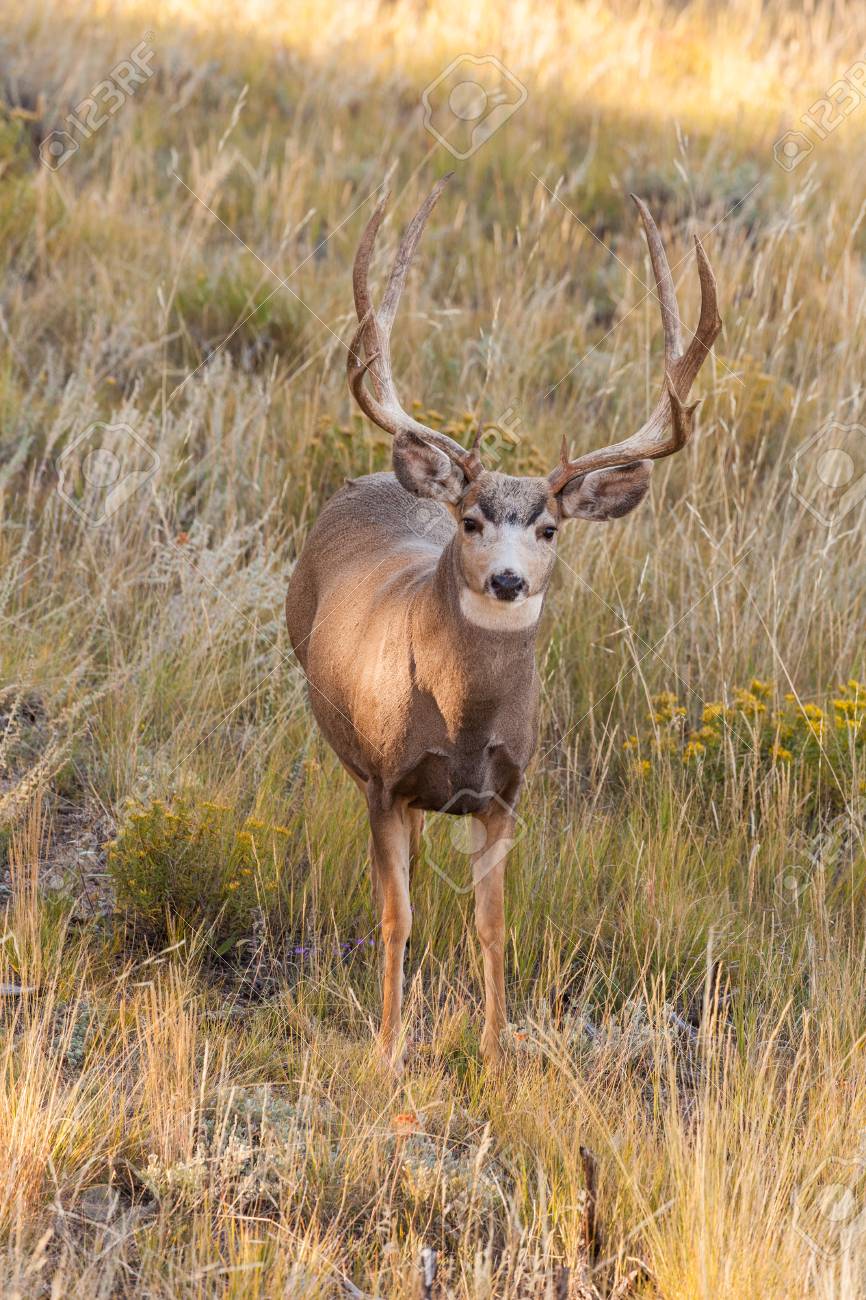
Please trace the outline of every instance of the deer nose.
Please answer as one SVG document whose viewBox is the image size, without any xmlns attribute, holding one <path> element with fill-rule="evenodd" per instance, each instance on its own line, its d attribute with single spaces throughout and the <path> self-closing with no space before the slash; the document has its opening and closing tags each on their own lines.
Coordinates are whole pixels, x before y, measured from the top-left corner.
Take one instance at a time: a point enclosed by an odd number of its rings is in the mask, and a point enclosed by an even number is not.
<svg viewBox="0 0 866 1300">
<path fill-rule="evenodd" d="M 499 600 L 512 601 L 526 588 L 526 582 L 520 575 L 509 569 L 490 576 L 490 586 L 493 593 Z"/>
</svg>

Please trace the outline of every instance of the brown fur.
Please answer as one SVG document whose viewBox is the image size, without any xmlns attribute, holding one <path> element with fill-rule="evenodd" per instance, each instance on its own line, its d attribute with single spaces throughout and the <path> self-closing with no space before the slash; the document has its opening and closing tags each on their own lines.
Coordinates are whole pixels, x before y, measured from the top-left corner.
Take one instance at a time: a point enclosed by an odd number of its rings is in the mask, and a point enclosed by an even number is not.
<svg viewBox="0 0 866 1300">
<path fill-rule="evenodd" d="M 534 659 L 534 629 L 504 635 L 469 624 L 459 611 L 456 527 L 445 510 L 431 529 L 427 523 L 432 504 L 423 505 L 426 539 L 409 530 L 408 518 L 420 505 L 387 473 L 356 480 L 337 493 L 321 512 L 293 574 L 287 600 L 288 634 L 312 686 L 311 705 L 323 732 L 345 764 L 366 784 L 371 783 L 385 808 L 400 794 L 418 808 L 438 812 L 460 789 L 514 796 L 534 746 L 537 681 Z"/>
</svg>

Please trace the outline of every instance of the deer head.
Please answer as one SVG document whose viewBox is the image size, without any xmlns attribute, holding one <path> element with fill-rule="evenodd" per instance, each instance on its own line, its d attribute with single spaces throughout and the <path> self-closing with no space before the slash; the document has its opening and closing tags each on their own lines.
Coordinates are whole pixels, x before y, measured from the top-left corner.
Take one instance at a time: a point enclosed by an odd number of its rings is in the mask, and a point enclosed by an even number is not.
<svg viewBox="0 0 866 1300">
<path fill-rule="evenodd" d="M 659 232 L 646 205 L 634 195 L 646 236 L 660 305 L 664 338 L 664 379 L 656 405 L 646 422 L 629 438 L 570 460 L 565 436 L 559 464 L 545 477 L 518 477 L 484 469 L 478 450 L 480 432 L 469 449 L 411 417 L 398 400 L 391 367 L 390 336 L 402 290 L 425 224 L 449 176 L 444 177 L 435 186 L 403 233 L 379 309 L 373 308 L 368 286 L 369 265 L 389 196 L 382 199 L 363 233 L 354 262 L 353 289 L 359 324 L 348 351 L 348 382 L 360 407 L 371 420 L 394 437 L 393 466 L 396 477 L 411 494 L 440 501 L 457 520 L 457 562 L 465 588 L 464 612 L 485 624 L 498 603 L 539 605 L 552 571 L 559 527 L 566 519 L 605 520 L 625 515 L 641 501 L 648 488 L 652 462 L 681 450 L 691 436 L 696 403 L 685 405 L 693 382 L 721 328 L 714 275 L 698 237 L 694 238 L 702 301 L 697 330 L 685 348 L 672 274 Z"/>
</svg>

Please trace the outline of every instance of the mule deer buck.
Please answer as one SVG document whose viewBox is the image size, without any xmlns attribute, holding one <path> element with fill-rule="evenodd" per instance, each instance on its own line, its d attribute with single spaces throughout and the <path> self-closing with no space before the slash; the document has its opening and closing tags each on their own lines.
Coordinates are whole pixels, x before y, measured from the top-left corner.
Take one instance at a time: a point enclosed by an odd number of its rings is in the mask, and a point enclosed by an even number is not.
<svg viewBox="0 0 866 1300">
<path fill-rule="evenodd" d="M 555 558 L 558 530 L 569 519 L 602 521 L 626 515 L 647 492 L 652 461 L 679 451 L 691 437 L 695 405 L 685 404 L 694 379 L 721 329 L 714 276 L 699 239 L 694 239 L 702 301 L 697 331 L 684 348 L 674 284 L 661 238 L 647 206 L 635 197 L 650 253 L 664 328 L 664 380 L 657 403 L 642 428 L 624 440 L 570 460 L 564 438 L 560 462 L 547 477 L 519 477 L 484 469 L 476 440 L 470 450 L 415 419 L 401 407 L 392 373 L 390 338 L 398 304 L 422 231 L 448 177 L 439 181 L 407 227 L 397 252 L 380 306 L 374 309 L 368 285 L 369 267 L 387 199 L 382 200 L 363 233 L 354 261 L 353 290 L 359 323 L 348 353 L 348 386 L 365 415 L 393 437 L 393 473 L 375 473 L 346 483 L 322 509 L 293 572 L 286 601 L 289 637 L 309 682 L 312 709 L 324 735 L 364 795 L 369 815 L 373 886 L 380 914 L 384 952 L 381 1047 L 398 1070 L 402 1062 L 401 1011 L 404 952 L 411 926 L 410 865 L 418 852 L 425 811 L 472 815 L 484 829 L 484 840 L 472 857 L 476 923 L 483 959 L 486 1019 L 480 1046 L 486 1063 L 498 1061 L 505 1022 L 503 871 L 513 835 L 515 804 L 535 745 L 539 689 L 533 646 Z"/>
</svg>

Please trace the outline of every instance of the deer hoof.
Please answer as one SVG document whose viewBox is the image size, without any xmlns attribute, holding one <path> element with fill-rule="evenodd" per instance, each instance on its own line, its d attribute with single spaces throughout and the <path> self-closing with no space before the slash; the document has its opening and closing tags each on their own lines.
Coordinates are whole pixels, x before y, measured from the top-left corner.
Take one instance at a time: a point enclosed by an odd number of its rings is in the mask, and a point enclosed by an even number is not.
<svg viewBox="0 0 866 1300">
<path fill-rule="evenodd" d="M 380 1036 L 378 1040 L 378 1049 L 381 1060 L 387 1070 L 397 1078 L 401 1077 L 405 1066 L 407 1053 L 405 1045 L 395 1045 L 393 1038 Z"/>
<path fill-rule="evenodd" d="M 483 1031 L 481 1041 L 481 1053 L 484 1064 L 488 1069 L 495 1069 L 503 1064 L 504 1056 L 499 1030 L 489 1027 Z"/>
</svg>

